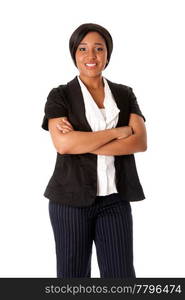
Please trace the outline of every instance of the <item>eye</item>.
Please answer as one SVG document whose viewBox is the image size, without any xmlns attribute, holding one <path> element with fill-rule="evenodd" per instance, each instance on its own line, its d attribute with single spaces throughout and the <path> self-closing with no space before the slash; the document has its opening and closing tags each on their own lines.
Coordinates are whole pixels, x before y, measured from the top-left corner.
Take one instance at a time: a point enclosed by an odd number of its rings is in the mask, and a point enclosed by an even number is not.
<svg viewBox="0 0 185 300">
<path fill-rule="evenodd" d="M 95 49 L 97 49 L 97 51 L 103 51 L 104 49 L 100 47 L 99 47 Z"/>
<path fill-rule="evenodd" d="M 81 47 L 80 46 L 79 51 L 85 51 L 87 49 L 83 47 Z"/>
</svg>

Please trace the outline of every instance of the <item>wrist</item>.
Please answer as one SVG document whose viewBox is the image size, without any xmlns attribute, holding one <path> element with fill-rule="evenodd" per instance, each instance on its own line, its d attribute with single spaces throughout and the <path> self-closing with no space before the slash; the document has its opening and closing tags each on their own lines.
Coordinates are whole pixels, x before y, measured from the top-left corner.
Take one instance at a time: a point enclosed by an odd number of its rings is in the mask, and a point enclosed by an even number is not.
<svg viewBox="0 0 185 300">
<path fill-rule="evenodd" d="M 111 128 L 110 130 L 112 133 L 113 138 L 115 139 L 119 137 L 119 136 L 118 132 L 116 128 Z"/>
</svg>

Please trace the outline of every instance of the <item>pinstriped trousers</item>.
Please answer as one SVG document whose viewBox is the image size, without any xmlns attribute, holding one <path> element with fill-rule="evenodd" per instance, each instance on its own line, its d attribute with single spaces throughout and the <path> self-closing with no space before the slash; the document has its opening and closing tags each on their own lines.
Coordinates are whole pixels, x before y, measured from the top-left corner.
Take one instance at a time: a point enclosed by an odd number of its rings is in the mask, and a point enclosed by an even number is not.
<svg viewBox="0 0 185 300">
<path fill-rule="evenodd" d="M 56 255 L 57 275 L 58 278 L 80 278 L 91 277 L 91 267 L 92 245 L 94 240 L 96 249 L 97 259 L 101 278 L 136 278 L 133 262 L 133 225 L 131 207 L 130 202 L 122 201 L 118 193 L 114 193 L 106 196 L 96 196 L 95 202 L 91 206 L 85 207 L 75 207 L 68 205 L 59 203 L 49 200 L 49 215 L 54 234 Z"/>
</svg>

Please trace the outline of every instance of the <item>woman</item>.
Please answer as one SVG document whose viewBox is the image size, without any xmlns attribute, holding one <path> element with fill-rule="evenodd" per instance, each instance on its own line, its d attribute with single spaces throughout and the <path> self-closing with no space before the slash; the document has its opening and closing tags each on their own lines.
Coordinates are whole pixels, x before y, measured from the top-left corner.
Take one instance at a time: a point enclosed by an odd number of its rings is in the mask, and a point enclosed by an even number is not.
<svg viewBox="0 0 185 300">
<path fill-rule="evenodd" d="M 113 47 L 113 42 L 110 33 L 103 27 L 97 24 L 87 23 L 78 27 L 71 36 L 69 43 L 70 52 L 75 65 L 78 69 L 79 75 L 66 84 L 52 89 L 49 94 L 45 106 L 45 113 L 42 128 L 50 131 L 51 137 L 57 152 L 55 169 L 45 191 L 44 196 L 49 199 L 49 212 L 55 240 L 57 265 L 57 277 L 65 278 L 76 277 L 91 277 L 91 265 L 92 243 L 95 242 L 98 263 L 101 277 L 106 278 L 121 278 L 136 277 L 133 261 L 133 232 L 132 215 L 130 201 L 138 201 L 146 198 L 145 197 L 137 172 L 133 153 L 145 151 L 147 147 L 146 127 L 144 123 L 145 119 L 141 112 L 135 96 L 131 88 L 125 85 L 113 83 L 101 75 L 109 63 Z"/>
</svg>

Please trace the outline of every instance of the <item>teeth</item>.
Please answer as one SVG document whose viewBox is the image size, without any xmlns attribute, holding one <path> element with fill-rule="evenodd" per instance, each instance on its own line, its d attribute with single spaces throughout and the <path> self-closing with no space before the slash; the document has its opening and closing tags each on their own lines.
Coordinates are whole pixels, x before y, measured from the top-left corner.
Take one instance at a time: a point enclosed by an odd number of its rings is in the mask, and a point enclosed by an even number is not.
<svg viewBox="0 0 185 300">
<path fill-rule="evenodd" d="M 90 66 L 95 66 L 97 64 L 86 64 L 86 65 L 92 67 Z"/>
</svg>

